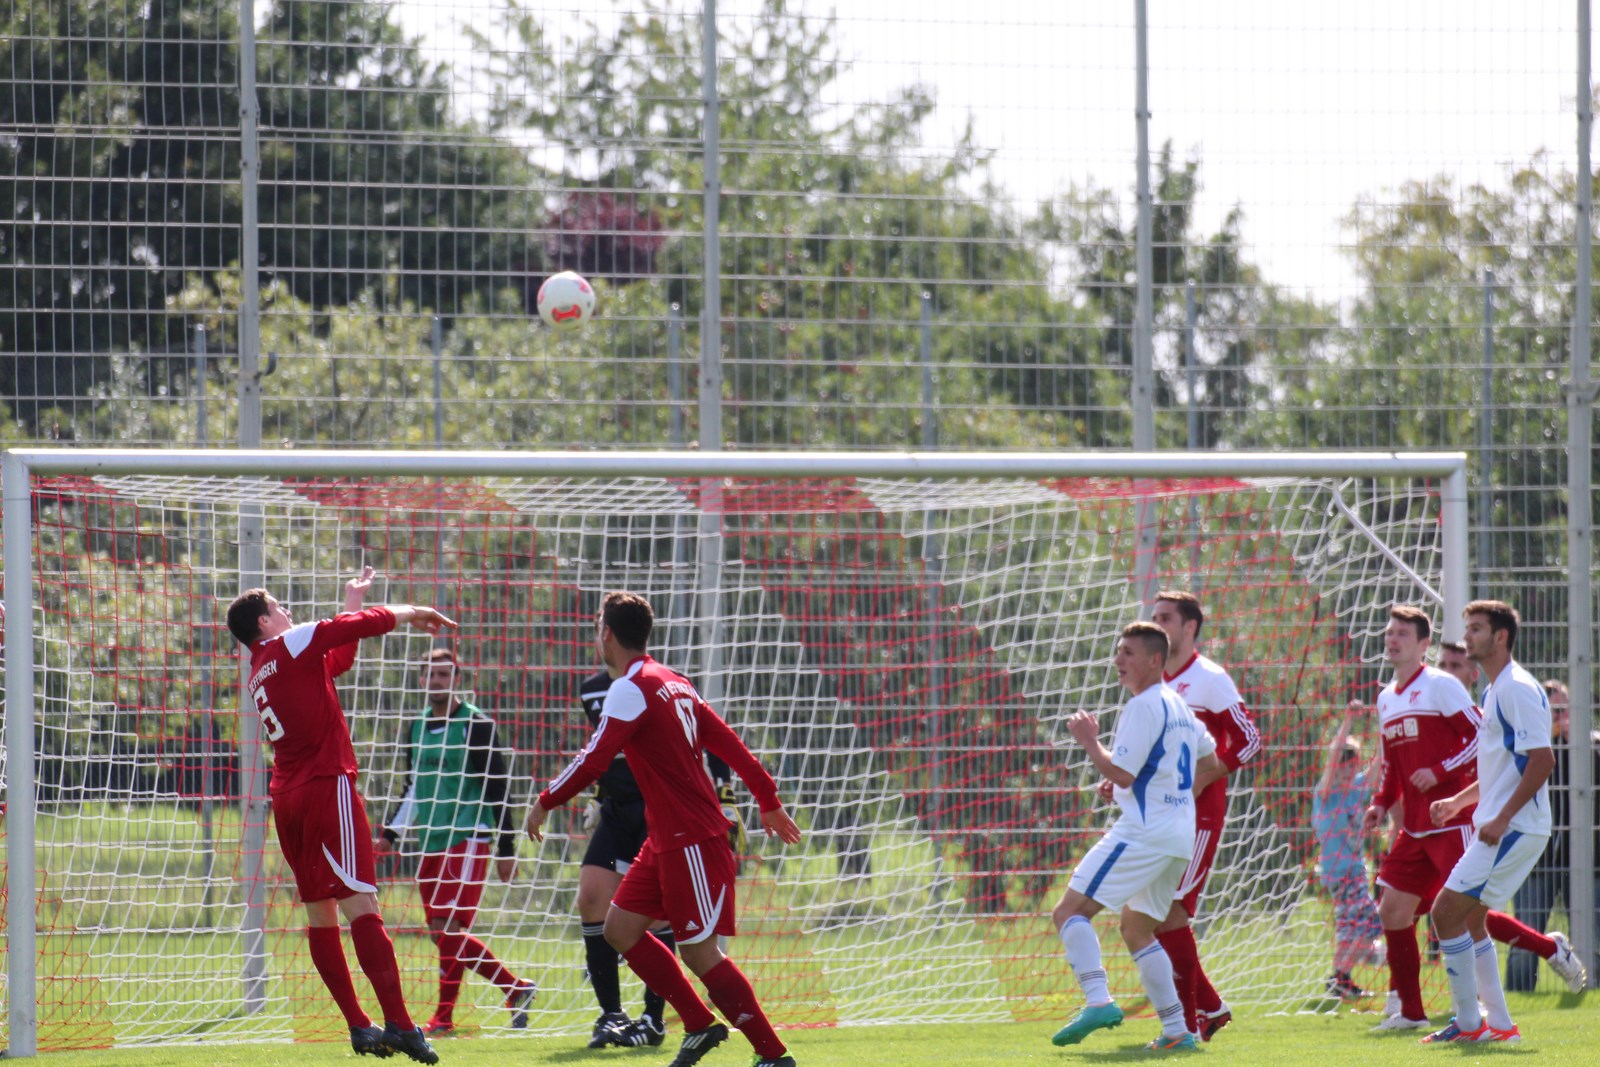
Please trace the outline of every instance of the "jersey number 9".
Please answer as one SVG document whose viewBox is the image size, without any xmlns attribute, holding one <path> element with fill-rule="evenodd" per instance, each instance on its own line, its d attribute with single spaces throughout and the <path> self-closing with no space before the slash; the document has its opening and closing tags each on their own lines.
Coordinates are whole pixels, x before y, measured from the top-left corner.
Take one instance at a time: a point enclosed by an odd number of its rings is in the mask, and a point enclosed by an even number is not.
<svg viewBox="0 0 1600 1067">
<path fill-rule="evenodd" d="M 1179 790 L 1191 790 L 1193 785 L 1192 758 L 1189 747 L 1186 743 L 1181 745 L 1177 760 L 1178 786 Z"/>
</svg>

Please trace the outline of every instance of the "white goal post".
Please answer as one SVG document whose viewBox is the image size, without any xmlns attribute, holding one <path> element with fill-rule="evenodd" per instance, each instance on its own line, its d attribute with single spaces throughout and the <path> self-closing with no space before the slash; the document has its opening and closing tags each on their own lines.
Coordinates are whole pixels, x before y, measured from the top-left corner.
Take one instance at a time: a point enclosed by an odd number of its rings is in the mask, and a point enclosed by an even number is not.
<svg viewBox="0 0 1600 1067">
<path fill-rule="evenodd" d="M 898 507 L 917 516 L 905 538 L 920 536 L 919 571 L 894 587 L 918 594 L 945 581 L 963 544 L 969 558 L 977 560 L 1006 553 L 1020 537 L 1107 538 L 1118 517 L 1095 518 L 1084 526 L 1010 527 L 994 535 L 989 511 L 1025 498 L 1030 485 L 1085 484 L 1081 496 L 1098 500 L 1110 493 L 1130 517 L 1117 536 L 1132 524 L 1132 551 L 1105 564 L 1096 579 L 1133 587 L 1110 599 L 1144 609 L 1163 580 L 1181 572 L 1167 557 L 1191 551 L 1199 561 L 1208 519 L 1189 501 L 1189 517 L 1154 502 L 1184 495 L 1179 487 L 1186 479 L 1237 479 L 1236 492 L 1257 493 L 1250 505 L 1271 521 L 1279 503 L 1268 487 L 1281 482 L 1319 483 L 1327 488 L 1314 496 L 1293 496 L 1293 508 L 1321 511 L 1310 522 L 1321 520 L 1352 540 L 1330 548 L 1325 542 L 1287 550 L 1291 567 L 1336 568 L 1360 541 L 1363 566 L 1383 568 L 1385 578 L 1370 589 L 1375 599 L 1409 588 L 1412 600 L 1430 602 L 1446 639 L 1460 638 L 1462 608 L 1469 601 L 1467 457 L 1461 453 L 396 452 L 399 451 L 23 449 L 5 452 L 1 463 L 5 587 L 5 758 L 8 955 L 6 996 L 8 999 L 6 1056 L 32 1056 L 40 1046 L 35 634 L 42 611 L 36 598 L 36 479 L 80 478 L 115 484 L 119 493 L 136 497 L 141 479 L 150 479 L 158 493 L 189 494 L 196 500 L 232 490 L 229 480 L 274 479 L 276 483 L 411 479 L 418 483 L 457 479 L 551 486 L 545 495 L 567 493 L 563 507 L 591 506 L 595 514 L 615 514 L 620 494 L 605 496 L 600 489 L 630 479 L 655 479 L 692 499 L 680 526 L 651 536 L 695 541 L 695 563 L 684 580 L 697 605 L 685 617 L 693 617 L 695 634 L 683 646 L 697 651 L 696 680 L 714 707 L 725 696 L 724 656 L 739 656 L 738 638 L 718 631 L 739 619 L 744 624 L 747 608 L 722 600 L 733 579 L 724 570 L 752 565 L 723 555 L 724 492 L 745 481 L 811 483 L 869 480 L 894 485 Z M 260 1011 L 270 997 L 261 866 L 267 819 L 261 747 L 253 714 L 238 714 L 244 899 L 237 911 L 244 1013 Z M 955 876 L 945 869 L 962 857 L 990 847 L 975 829 L 952 829 L 958 817 L 926 796 L 956 787 L 961 765 L 941 756 L 920 764 L 888 789 L 913 789 L 920 804 L 896 809 L 883 823 L 885 841 L 896 826 L 937 842 L 917 843 L 908 867 L 943 885 Z M 1406 548 L 1393 548 L 1360 505 L 1346 502 L 1339 483 L 1364 480 L 1414 480 L 1428 485 L 1429 519 L 1407 518 L 1418 529 L 1437 523 L 1427 550 L 1430 562 L 1423 565 Z M 235 553 L 237 585 L 215 593 L 223 604 L 241 588 L 272 584 L 286 577 L 269 571 L 263 546 L 263 507 L 247 485 L 230 513 L 237 516 L 237 533 L 224 536 Z M 1027 570 L 1005 571 L 1002 563 L 972 580 L 970 596 L 936 612 L 964 612 L 970 620 L 1024 596 L 1041 597 L 1048 607 L 1055 591 L 1037 588 Z M 1054 856 L 1048 849 L 1028 854 L 1027 863 L 1010 852 L 994 923 L 1011 918 L 1005 905 L 1047 882 L 1040 857 Z M 1034 713 L 1053 722 L 1065 715 L 1055 705 L 1083 695 L 1063 687 L 1015 686 L 1015 701 L 1032 701 L 1042 706 Z M 834 939 L 814 951 L 835 951 L 860 916 L 846 907 L 849 902 L 830 897 L 822 928 Z M 195 1031 L 153 1029 L 117 1039 L 143 1042 L 193 1040 Z M 1284 848 L 1286 895 L 1303 891 L 1293 863 L 1305 864 L 1297 845 Z M 1015 978 L 996 971 L 996 997 L 1037 998 L 1032 988 L 1017 993 Z M 851 640 L 873 644 L 867 664 L 883 662 L 892 638 L 855 635 Z M 1039 605 L 1006 616 L 1005 626 L 1039 626 Z M 917 890 L 919 907 L 948 907 L 941 890 Z M 540 948 L 554 936 L 507 926 L 507 937 L 524 936 Z M 941 486 L 1013 486 L 1010 497 L 985 489 L 971 493 Z M 1039 676 L 1068 673 L 1066 666 L 1028 661 Z M 648 573 L 647 565 L 626 561 L 611 576 Z M 890 892 L 874 904 L 874 922 L 894 907 Z M 878 1021 L 864 1009 L 854 1016 L 840 1007 L 837 1021 Z M 902 742 L 886 739 L 878 749 L 853 741 L 872 758 Z M 933 516 L 965 515 L 964 525 L 937 527 Z M 771 506 L 796 512 L 825 506 L 791 501 Z M 1356 572 L 1345 595 L 1360 596 L 1364 579 Z M 853 883 L 842 877 L 830 891 L 838 896 Z M 345 546 L 337 537 L 321 550 L 334 554 Z M 596 503 L 582 506 L 581 499 L 595 485 Z M 279 1032 L 230 1040 L 282 1039 Z M 1073 662 L 1070 672 L 1086 672 L 1085 662 Z M 841 840 L 845 831 L 832 824 L 826 828 Z M 1074 610 L 1066 598 L 1058 609 L 1064 615 Z M 994 789 L 1010 771 L 995 771 Z M 471 504 L 451 514 L 471 516 Z M 1360 650 L 1351 653 L 1351 663 L 1362 660 Z"/>
</svg>

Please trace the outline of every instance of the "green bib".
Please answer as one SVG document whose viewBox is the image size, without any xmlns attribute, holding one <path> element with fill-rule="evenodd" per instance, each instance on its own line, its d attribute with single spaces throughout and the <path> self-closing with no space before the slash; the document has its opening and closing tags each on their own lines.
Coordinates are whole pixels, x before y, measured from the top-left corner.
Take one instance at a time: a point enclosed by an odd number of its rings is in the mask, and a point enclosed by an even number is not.
<svg viewBox="0 0 1600 1067">
<path fill-rule="evenodd" d="M 417 719 L 411 726 L 412 763 L 414 775 L 411 826 L 424 853 L 442 852 L 469 838 L 490 835 L 489 813 L 483 798 L 483 777 L 468 775 L 468 734 L 471 718 L 479 710 L 463 701 L 440 730 L 429 730 L 428 724 L 437 720 Z"/>
</svg>

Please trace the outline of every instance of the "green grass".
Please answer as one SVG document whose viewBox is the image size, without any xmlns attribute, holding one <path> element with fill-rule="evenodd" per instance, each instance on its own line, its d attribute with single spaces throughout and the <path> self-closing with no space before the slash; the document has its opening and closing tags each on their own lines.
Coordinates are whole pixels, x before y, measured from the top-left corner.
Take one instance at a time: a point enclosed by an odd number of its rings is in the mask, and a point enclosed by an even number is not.
<svg viewBox="0 0 1600 1067">
<path fill-rule="evenodd" d="M 1296 1067 L 1314 1065 L 1485 1063 L 1595 1064 L 1600 1040 L 1600 1018 L 1594 993 L 1583 996 L 1535 994 L 1511 997 L 1512 1010 L 1527 1039 L 1518 1046 L 1429 1048 L 1419 1045 L 1414 1035 L 1374 1035 L 1367 1032 L 1377 1016 L 1359 1013 L 1274 1015 L 1244 1013 L 1200 1054 L 1235 1067 Z M 788 1030 L 783 1035 L 801 1067 L 923 1067 L 927 1064 L 1069 1063 L 1096 1064 L 1150 1061 L 1143 1045 L 1158 1029 L 1150 1019 L 1130 1019 L 1121 1029 L 1093 1034 L 1082 1046 L 1058 1050 L 1048 1043 L 1054 1023 L 1006 1023 L 966 1025 L 855 1027 Z M 230 1067 L 314 1067 L 357 1062 L 344 1044 L 320 1042 L 292 1045 L 245 1045 L 50 1053 L 40 1057 L 42 1067 Z M 585 1064 L 641 1067 L 666 1063 L 677 1046 L 674 1035 L 663 1049 L 587 1051 L 577 1037 L 451 1038 L 437 1042 L 443 1065 L 523 1063 Z M 741 1067 L 748 1062 L 749 1046 L 738 1035 L 704 1061 L 707 1067 Z"/>
</svg>

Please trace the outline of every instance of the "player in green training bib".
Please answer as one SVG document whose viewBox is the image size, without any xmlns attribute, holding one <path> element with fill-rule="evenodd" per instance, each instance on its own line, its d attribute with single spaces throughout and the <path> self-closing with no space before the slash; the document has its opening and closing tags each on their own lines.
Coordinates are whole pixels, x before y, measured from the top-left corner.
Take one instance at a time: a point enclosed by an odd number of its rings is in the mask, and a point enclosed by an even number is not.
<svg viewBox="0 0 1600 1067">
<path fill-rule="evenodd" d="M 402 799 L 383 822 L 380 851 L 391 850 L 408 830 L 422 856 L 416 879 L 440 961 L 439 1006 L 422 1030 L 433 1035 L 454 1030 L 453 1014 L 468 967 L 503 991 L 512 1029 L 527 1026 L 527 1007 L 538 989 L 535 981 L 518 978 L 483 942 L 469 933 L 486 884 L 491 848 L 499 878 L 508 884 L 515 875 L 515 832 L 507 800 L 511 768 L 496 744 L 496 723 L 475 706 L 454 696 L 461 668 L 454 651 L 435 648 L 422 664 L 420 681 L 429 703 L 427 714 L 411 722 L 407 737 L 408 786 Z"/>
</svg>

